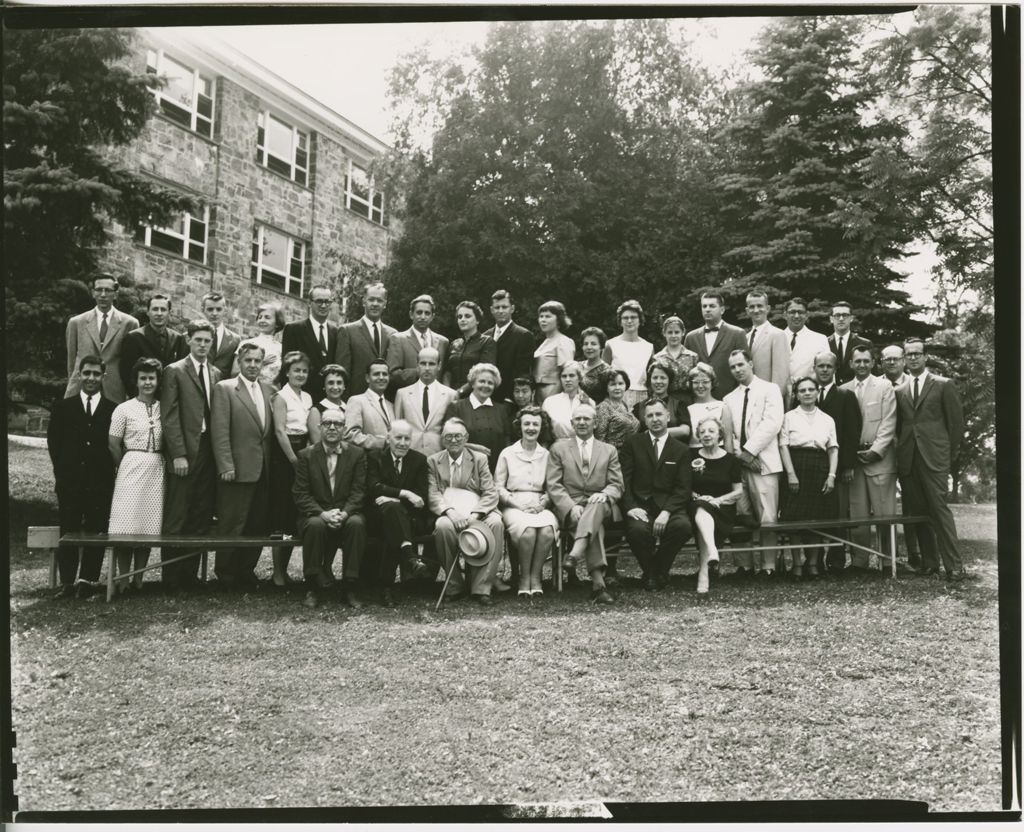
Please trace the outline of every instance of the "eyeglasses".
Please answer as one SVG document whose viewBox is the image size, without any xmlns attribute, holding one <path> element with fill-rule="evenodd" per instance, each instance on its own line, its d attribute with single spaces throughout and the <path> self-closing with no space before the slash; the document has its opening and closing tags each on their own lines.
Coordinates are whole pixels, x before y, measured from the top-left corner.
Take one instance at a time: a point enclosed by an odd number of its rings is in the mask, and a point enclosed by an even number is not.
<svg viewBox="0 0 1024 832">
<path fill-rule="evenodd" d="M 96 294 L 113 294 L 117 291 L 115 289 L 103 287 L 94 287 L 92 291 Z"/>
<path fill-rule="evenodd" d="M 832 313 L 832 318 L 844 319 L 852 317 L 850 313 Z"/>
<path fill-rule="evenodd" d="M 331 421 L 325 421 L 321 423 L 322 427 L 326 429 L 332 429 L 330 428 L 339 429 L 344 428 L 345 423 L 341 422 Z"/>
<path fill-rule="evenodd" d="M 461 433 L 455 434 L 444 434 L 442 437 L 444 441 L 452 442 L 456 441 L 460 441 L 464 439 L 465 435 Z"/>
</svg>

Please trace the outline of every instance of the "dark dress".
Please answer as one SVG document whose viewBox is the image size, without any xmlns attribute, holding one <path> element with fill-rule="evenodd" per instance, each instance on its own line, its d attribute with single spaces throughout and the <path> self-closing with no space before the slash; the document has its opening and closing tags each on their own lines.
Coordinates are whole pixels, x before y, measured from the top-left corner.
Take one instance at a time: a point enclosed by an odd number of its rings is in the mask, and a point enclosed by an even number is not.
<svg viewBox="0 0 1024 832">
<path fill-rule="evenodd" d="M 458 338 L 451 343 L 451 349 L 445 364 L 445 373 L 448 378 L 447 385 L 464 395 L 468 394 L 468 390 L 461 390 L 466 384 L 469 370 L 477 363 L 488 363 L 495 364 L 497 355 L 497 346 L 493 339 L 488 336 L 478 333 L 468 339 Z"/>
<path fill-rule="evenodd" d="M 694 452 L 705 461 L 705 469 L 699 473 L 693 471 L 692 482 L 693 493 L 711 497 L 720 497 L 733 491 L 733 483 L 742 482 L 741 466 L 737 457 L 728 453 L 717 459 L 710 459 L 698 452 Z M 735 522 L 736 514 L 736 504 L 715 506 L 704 501 L 693 500 L 690 507 L 691 521 L 698 507 L 703 507 L 715 520 L 715 544 L 720 544 L 729 533 Z"/>
<path fill-rule="evenodd" d="M 661 399 L 667 406 L 669 413 L 669 427 L 690 426 L 692 435 L 692 429 L 688 407 L 692 400 L 690 395 L 670 395 Z M 639 422 L 641 431 L 645 428 L 644 411 L 645 400 L 635 404 L 632 412 Z"/>
<path fill-rule="evenodd" d="M 467 442 L 481 445 L 489 449 L 488 462 L 492 475 L 495 468 L 501 451 L 512 443 L 512 409 L 506 402 L 492 401 L 492 405 L 473 408 L 469 397 L 451 403 L 445 414 L 445 420 L 456 416 L 467 424 L 468 432 Z"/>
</svg>

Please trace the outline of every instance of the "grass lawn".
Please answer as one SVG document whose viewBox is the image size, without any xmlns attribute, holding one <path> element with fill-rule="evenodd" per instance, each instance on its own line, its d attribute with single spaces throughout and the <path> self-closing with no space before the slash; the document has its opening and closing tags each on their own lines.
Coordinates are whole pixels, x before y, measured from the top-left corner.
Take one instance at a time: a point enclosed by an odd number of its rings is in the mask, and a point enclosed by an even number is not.
<svg viewBox="0 0 1024 832">
<path fill-rule="evenodd" d="M 925 578 L 859 578 L 794 585 L 718 583 L 712 604 L 698 609 L 686 559 L 668 591 L 650 595 L 628 580 L 615 608 L 593 608 L 579 589 L 523 605 L 505 596 L 487 611 L 463 602 L 433 613 L 433 596 L 407 595 L 392 611 L 373 606 L 355 612 L 334 604 L 307 611 L 294 595 L 211 596 L 168 599 L 154 592 L 119 603 L 49 601 L 46 557 L 25 551 L 25 522 L 55 522 L 45 450 L 11 448 L 11 494 L 19 499 L 12 517 L 11 578 L 13 700 L 20 810 L 397 805 L 569 801 L 674 801 L 863 798 L 925 800 L 936 810 L 1000 809 L 999 695 L 995 506 L 954 507 L 970 579 L 960 587 Z"/>
</svg>

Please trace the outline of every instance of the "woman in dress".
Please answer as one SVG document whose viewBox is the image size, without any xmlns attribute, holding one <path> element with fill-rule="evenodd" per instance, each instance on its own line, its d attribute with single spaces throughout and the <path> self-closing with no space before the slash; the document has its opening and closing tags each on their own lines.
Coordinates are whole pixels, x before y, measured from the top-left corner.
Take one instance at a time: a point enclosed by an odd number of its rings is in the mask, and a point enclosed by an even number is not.
<svg viewBox="0 0 1024 832">
<path fill-rule="evenodd" d="M 310 408 L 307 424 L 310 439 L 308 444 L 315 445 L 320 441 L 320 419 L 323 412 L 327 409 L 337 409 L 345 414 L 346 406 L 342 399 L 348 383 L 348 371 L 339 364 L 328 364 L 323 367 L 320 374 L 324 382 L 325 397 Z"/>
<path fill-rule="evenodd" d="M 560 375 L 560 384 L 562 391 L 546 398 L 541 406 L 550 418 L 555 439 L 568 438 L 576 436 L 570 420 L 574 412 L 582 404 L 594 405 L 593 401 L 579 387 L 582 376 L 582 364 L 571 360 L 562 369 Z"/>
<path fill-rule="evenodd" d="M 518 599 L 542 595 L 542 572 L 544 563 L 556 538 L 557 520 L 550 509 L 551 501 L 545 490 L 547 464 L 549 452 L 537 442 L 548 417 L 539 406 L 531 405 L 520 411 L 514 423 L 514 429 L 520 436 L 519 440 L 501 452 L 495 474 L 495 478 L 503 520 L 515 550 L 518 561 Z"/>
<path fill-rule="evenodd" d="M 109 534 L 161 534 L 164 488 L 164 462 L 162 454 L 162 429 L 158 391 L 162 370 L 161 361 L 143 356 L 134 363 L 132 370 L 138 392 L 137 396 L 117 406 L 112 414 L 108 437 L 108 444 L 116 473 L 108 530 Z M 118 572 L 123 574 L 136 569 L 144 568 L 149 561 L 150 548 L 118 548 L 116 552 Z M 131 578 L 118 580 L 118 592 L 122 594 L 141 588 L 143 577 L 141 573 Z"/>
<path fill-rule="evenodd" d="M 513 434 L 511 410 L 506 402 L 492 400 L 493 393 L 501 383 L 500 373 L 495 365 L 481 362 L 470 369 L 467 378 L 471 391 L 467 398 L 454 401 L 449 405 L 445 415 L 445 420 L 456 417 L 464 422 L 468 430 L 467 447 L 488 455 L 488 464 L 493 474 L 500 453 L 511 443 Z"/>
<path fill-rule="evenodd" d="M 834 518 L 834 504 L 828 497 L 834 489 L 838 462 L 838 445 L 834 419 L 817 407 L 818 383 L 813 377 L 802 377 L 793 384 L 794 396 L 799 405 L 784 415 L 782 429 L 779 435 L 779 447 L 788 487 L 782 494 L 780 516 L 784 520 L 825 520 Z M 815 535 L 804 533 L 802 537 L 806 548 L 794 552 L 794 567 L 790 576 L 799 581 L 805 575 L 812 578 L 818 575 L 818 558 L 821 550 L 810 546 L 817 540 Z"/>
<path fill-rule="evenodd" d="M 309 413 L 313 406 L 310 394 L 302 389 L 308 379 L 310 360 L 302 351 L 291 351 L 283 356 L 278 382 L 281 388 L 272 400 L 275 440 L 271 443 L 270 482 L 271 503 L 270 508 L 271 527 L 274 533 L 290 537 L 296 534 L 297 512 L 292 493 L 297 452 L 307 445 L 309 438 Z M 292 546 L 273 548 L 273 584 L 283 588 L 289 584 L 287 572 Z"/>
<path fill-rule="evenodd" d="M 620 451 L 627 438 L 640 430 L 640 422 L 625 405 L 625 396 L 629 383 L 629 377 L 623 370 L 612 369 L 607 376 L 606 385 L 606 397 L 597 405 L 594 431 L 594 435 L 598 440 L 608 443 Z"/>
<path fill-rule="evenodd" d="M 246 343 L 255 343 L 264 349 L 263 365 L 260 374 L 260 379 L 270 384 L 275 384 L 281 367 L 282 346 L 279 333 L 284 328 L 285 322 L 284 312 L 280 305 L 268 302 L 260 305 L 257 309 L 257 315 L 255 325 L 256 334 L 250 337 L 242 337 L 239 347 Z M 239 369 L 237 351 L 232 372 L 233 377 L 238 375 Z"/>
<path fill-rule="evenodd" d="M 481 308 L 476 302 L 466 300 L 459 303 L 456 308 L 456 321 L 461 336 L 452 342 L 449 354 L 445 361 L 445 367 L 442 383 L 458 391 L 460 397 L 466 396 L 470 388 L 467 380 L 469 371 L 475 365 L 481 363 L 495 364 L 497 357 L 496 344 L 492 338 L 479 332 L 479 327 L 484 315 Z"/>
<path fill-rule="evenodd" d="M 575 345 L 572 339 L 562 333 L 571 323 L 566 313 L 564 305 L 557 301 L 547 301 L 538 308 L 538 325 L 544 339 L 535 350 L 533 374 L 536 387 L 536 402 L 541 405 L 549 397 L 561 391 L 560 377 L 562 368 L 575 359 Z"/>
<path fill-rule="evenodd" d="M 630 409 L 647 399 L 646 370 L 653 353 L 653 344 L 640 336 L 638 331 L 646 319 L 641 305 L 635 300 L 626 300 L 617 308 L 616 315 L 622 330 L 620 335 L 608 339 L 604 349 L 603 358 L 612 368 L 624 370 L 631 381 L 625 396 L 626 405 Z"/>
<path fill-rule="evenodd" d="M 721 444 L 724 426 L 714 417 L 704 417 L 697 424 L 696 431 L 701 446 L 692 459 L 692 500 L 690 508 L 691 519 L 699 552 L 699 567 L 697 581 L 698 600 L 707 600 L 709 588 L 709 574 L 718 574 L 719 560 L 718 547 L 734 523 L 736 515 L 736 504 L 743 492 L 741 465 L 737 457 L 725 451 Z"/>
<path fill-rule="evenodd" d="M 650 398 L 656 398 L 664 402 L 669 412 L 669 422 L 668 435 L 688 445 L 691 431 L 687 399 L 670 394 L 670 389 L 674 380 L 674 372 L 671 367 L 653 361 L 647 368 L 646 385 Z M 633 407 L 633 414 L 643 426 L 643 401 Z"/>
<path fill-rule="evenodd" d="M 662 325 L 662 333 L 666 341 L 666 346 L 661 350 L 653 355 L 652 360 L 671 367 L 675 374 L 675 381 L 670 389 L 670 393 L 678 396 L 686 392 L 687 382 L 687 373 L 700 361 L 697 353 L 684 347 L 682 342 L 685 335 L 685 328 L 681 318 L 675 315 L 666 318 Z"/>
<path fill-rule="evenodd" d="M 580 386 L 591 399 L 597 402 L 601 401 L 606 395 L 606 383 L 611 367 L 601 356 L 607 341 L 605 333 L 599 327 L 588 327 L 581 332 L 581 349 L 584 357 L 583 368 L 583 376 Z"/>
<path fill-rule="evenodd" d="M 722 401 L 713 398 L 712 391 L 716 383 L 716 373 L 708 363 L 698 362 L 687 374 L 687 383 L 693 402 L 687 406 L 691 426 L 696 425 L 705 418 L 717 419 L 722 427 L 722 437 L 725 449 L 728 453 L 733 454 L 733 431 L 730 411 Z M 695 431 L 690 440 L 691 455 L 695 454 L 701 443 Z"/>
</svg>

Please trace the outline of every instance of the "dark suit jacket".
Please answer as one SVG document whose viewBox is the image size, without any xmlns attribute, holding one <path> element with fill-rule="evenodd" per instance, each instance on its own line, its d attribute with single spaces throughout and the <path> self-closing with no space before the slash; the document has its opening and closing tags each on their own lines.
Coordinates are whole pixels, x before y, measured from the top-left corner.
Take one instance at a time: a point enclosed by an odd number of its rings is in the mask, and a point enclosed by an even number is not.
<svg viewBox="0 0 1024 832">
<path fill-rule="evenodd" d="M 338 326 L 330 321 L 326 321 L 326 330 L 327 350 L 326 354 L 322 353 L 319 345 L 318 334 L 307 316 L 305 320 L 287 323 L 282 331 L 282 357 L 290 351 L 301 351 L 310 358 L 310 374 L 304 389 L 316 403 L 324 397 L 323 380 L 320 375 L 320 371 L 326 364 L 334 362 L 338 339 Z"/>
<path fill-rule="evenodd" d="M 835 423 L 838 446 L 838 472 L 856 468 L 858 464 L 857 453 L 859 446 L 863 419 L 856 395 L 852 391 L 842 390 L 834 383 L 820 409 L 832 417 Z"/>
<path fill-rule="evenodd" d="M 419 379 L 418 362 L 418 355 L 422 345 L 411 329 L 395 333 L 389 337 L 386 358 L 391 375 L 390 393 L 394 396 L 398 389 L 414 384 Z M 449 339 L 432 331 L 432 347 L 438 350 L 439 359 L 436 377 L 441 379 L 450 344 Z"/>
<path fill-rule="evenodd" d="M 624 512 L 637 507 L 645 508 L 652 499 L 658 509 L 674 514 L 686 511 L 692 494 L 690 458 L 689 447 L 671 437 L 667 437 L 659 459 L 655 462 L 652 443 L 648 431 L 628 437 L 620 451 L 620 457 L 625 487 L 622 500 Z"/>
<path fill-rule="evenodd" d="M 240 334 L 225 327 L 224 336 L 218 343 L 215 355 L 211 353 L 208 360 L 219 370 L 222 379 L 229 379 L 232 375 L 235 356 L 242 339 Z"/>
<path fill-rule="evenodd" d="M 238 377 L 217 383 L 213 391 L 212 424 L 212 448 L 218 474 L 234 470 L 236 483 L 258 482 L 265 466 L 269 465 L 271 443 L 274 439 L 273 416 L 271 402 L 275 390 L 265 382 L 259 382 L 264 401 L 264 425 L 260 423 L 256 407 L 242 377 Z"/>
<path fill-rule="evenodd" d="M 362 511 L 366 484 L 366 461 L 365 452 L 356 446 L 346 444 L 338 457 L 335 475 L 335 489 L 331 492 L 326 456 L 322 443 L 302 449 L 298 454 L 292 494 L 299 514 L 298 527 L 300 534 L 305 525 L 307 518 L 319 515 L 323 511 L 335 508 L 345 511 L 349 516 Z"/>
<path fill-rule="evenodd" d="M 690 331 L 684 338 L 684 346 L 698 354 L 699 360 L 711 365 L 716 373 L 715 397 L 721 399 L 736 387 L 737 383 L 729 370 L 729 355 L 733 350 L 747 349 L 748 345 L 746 332 L 739 327 L 724 322 L 720 323 L 720 330 L 709 356 L 706 346 L 703 325 Z"/>
<path fill-rule="evenodd" d="M 917 407 L 913 403 L 913 376 L 907 383 L 896 388 L 898 428 L 897 456 L 899 473 L 903 477 L 910 474 L 916 448 L 928 470 L 936 472 L 949 472 L 952 461 L 957 458 L 964 432 L 964 420 L 961 400 L 954 383 L 949 379 L 933 375 L 931 371 L 921 387 Z"/>
<path fill-rule="evenodd" d="M 188 356 L 167 366 L 162 376 L 160 397 L 165 457 L 169 460 L 182 457 L 186 458 L 190 466 L 194 465 L 198 452 L 205 409 L 203 395 L 198 376 Z M 220 379 L 220 371 L 206 362 L 211 387 L 215 387 Z M 212 388 L 210 394 L 211 420 L 214 403 Z M 207 424 L 207 431 L 211 429 L 213 425 Z"/>
<path fill-rule="evenodd" d="M 57 490 L 95 489 L 102 490 L 108 498 L 112 495 L 114 482 L 113 462 L 108 447 L 108 436 L 112 414 L 116 406 L 113 402 L 100 396 L 91 420 L 87 419 L 81 397 L 77 393 L 72 397 L 56 401 L 51 409 L 47 435 L 47 445 L 54 472 Z"/>
<path fill-rule="evenodd" d="M 496 398 L 512 401 L 513 378 L 524 377 L 532 378 L 533 353 L 536 345 L 533 333 L 512 321 L 499 340 L 496 341 L 496 364 L 503 380 L 495 393 Z M 482 333 L 494 339 L 495 326 Z"/>
<path fill-rule="evenodd" d="M 364 392 L 367 388 L 366 373 L 371 361 L 378 357 L 386 359 L 390 338 L 395 332 L 394 328 L 380 322 L 381 346 L 379 356 L 375 349 L 370 334 L 361 317 L 357 320 L 341 325 L 338 330 L 335 362 L 346 368 L 350 375 L 349 387 L 346 392 L 346 398 Z"/>
<path fill-rule="evenodd" d="M 421 497 L 426 504 L 428 498 L 427 457 L 416 450 L 410 449 L 402 461 L 401 476 L 395 470 L 393 461 L 389 448 L 371 450 L 367 456 L 367 496 L 371 501 L 381 496 L 399 498 L 401 489 L 411 491 Z"/>
<path fill-rule="evenodd" d="M 836 374 L 836 384 L 843 384 L 853 379 L 855 374 L 848 364 L 855 346 L 863 346 L 872 347 L 872 342 L 851 331 L 844 339 L 844 355 L 840 356 L 838 352 L 838 347 L 835 334 L 828 336 L 829 349 L 837 357 L 838 363 Z"/>
<path fill-rule="evenodd" d="M 186 356 L 189 350 L 183 334 L 168 327 L 166 331 L 166 340 L 162 349 L 158 333 L 148 324 L 130 332 L 125 336 L 122 346 L 120 365 L 122 381 L 128 397 L 134 397 L 137 393 L 132 367 L 139 358 L 150 357 L 158 359 L 164 367 Z"/>
</svg>

